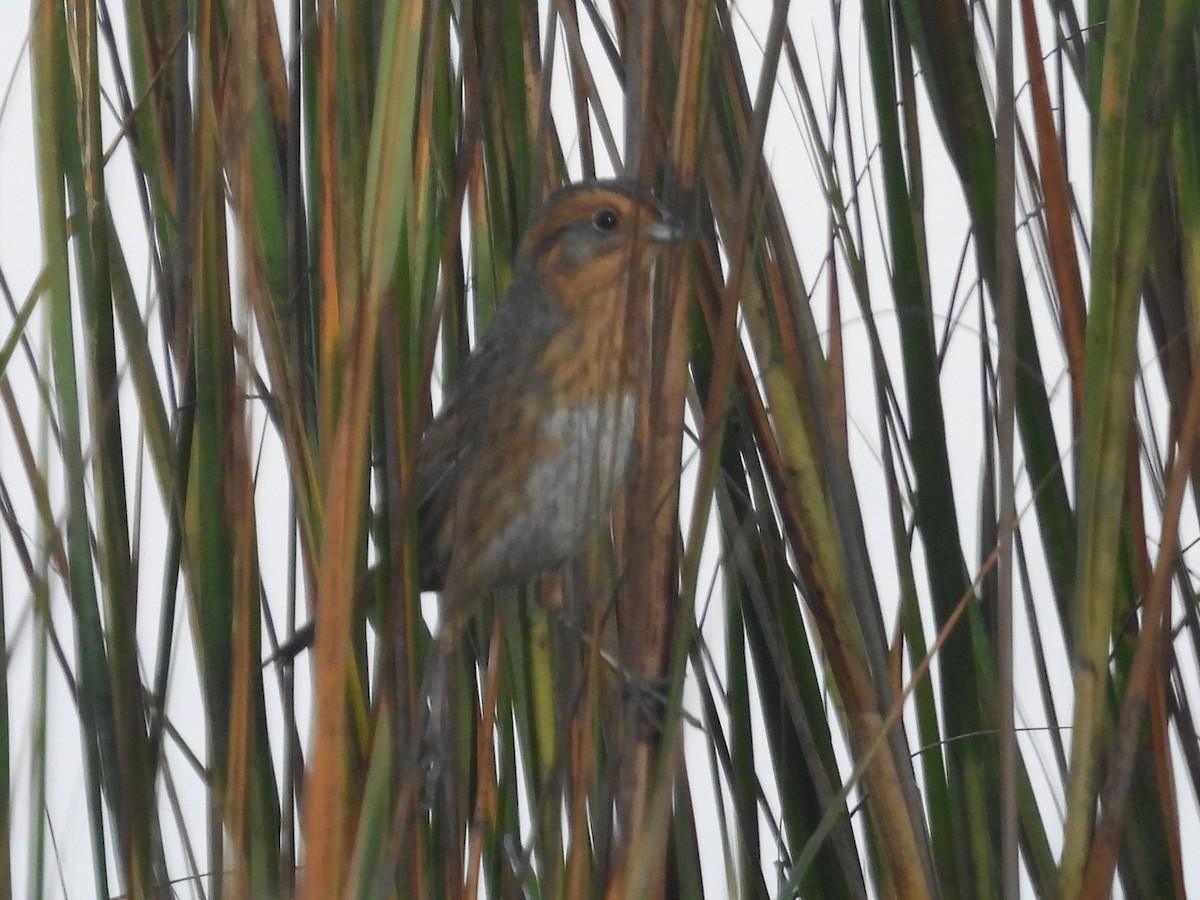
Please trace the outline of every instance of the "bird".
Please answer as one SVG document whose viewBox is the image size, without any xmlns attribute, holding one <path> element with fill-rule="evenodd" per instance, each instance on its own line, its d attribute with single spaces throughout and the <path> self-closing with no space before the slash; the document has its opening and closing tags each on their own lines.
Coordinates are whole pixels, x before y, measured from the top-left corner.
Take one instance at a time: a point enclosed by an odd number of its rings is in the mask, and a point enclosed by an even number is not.
<svg viewBox="0 0 1200 900">
<path fill-rule="evenodd" d="M 498 588 L 516 586 L 564 564 L 607 516 L 615 488 L 622 483 L 630 456 L 644 355 L 633 319 L 648 314 L 647 276 L 656 256 L 667 246 L 690 237 L 692 232 L 662 209 L 653 196 L 636 182 L 623 180 L 582 181 L 553 193 L 525 233 L 516 257 L 511 285 L 443 407 L 425 433 L 418 452 L 415 485 L 422 587 L 442 591 L 441 620 L 454 623 L 469 615 L 479 598 Z"/>
<path fill-rule="evenodd" d="M 415 463 L 420 587 L 440 591 L 439 626 L 421 690 L 428 698 L 423 757 L 427 799 L 449 787 L 438 775 L 448 754 L 452 659 L 461 632 L 483 599 L 496 590 L 523 583 L 565 564 L 609 515 L 614 493 L 624 481 L 632 449 L 639 385 L 645 376 L 644 330 L 636 322 L 649 316 L 649 273 L 656 258 L 667 246 L 692 238 L 693 231 L 664 210 L 648 190 L 630 179 L 583 181 L 554 192 L 526 230 L 514 261 L 512 282 L 442 408 L 423 435 Z"/>
<path fill-rule="evenodd" d="M 649 314 L 648 277 L 655 260 L 668 246 L 696 238 L 695 230 L 663 207 L 646 187 L 630 178 L 583 180 L 554 191 L 534 216 L 517 249 L 511 283 L 441 407 L 423 434 L 417 454 L 413 493 L 417 507 L 419 587 L 441 592 L 438 642 L 445 652 L 485 597 L 500 589 L 520 585 L 564 565 L 609 515 L 615 490 L 622 484 L 631 454 L 639 382 L 646 376 L 636 319 Z M 277 651 L 272 658 L 288 658 L 312 642 L 310 626 Z"/>
</svg>

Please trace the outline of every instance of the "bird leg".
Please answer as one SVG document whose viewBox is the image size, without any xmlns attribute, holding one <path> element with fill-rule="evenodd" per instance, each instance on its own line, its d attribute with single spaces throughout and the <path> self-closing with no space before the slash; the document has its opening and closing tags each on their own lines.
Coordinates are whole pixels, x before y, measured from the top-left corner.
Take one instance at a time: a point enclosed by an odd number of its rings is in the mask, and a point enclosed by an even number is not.
<svg viewBox="0 0 1200 900">
<path fill-rule="evenodd" d="M 651 737 L 662 732 L 671 688 L 671 676 L 665 675 L 655 677 L 639 675 L 609 650 L 601 646 L 596 649 L 601 663 L 610 671 L 618 683 L 616 688 L 624 707 L 632 707 L 631 721 L 637 723 L 638 733 L 645 737 Z M 573 635 L 585 646 L 593 646 L 596 642 L 595 636 L 559 611 L 554 613 L 555 620 L 569 634 Z M 696 717 L 685 710 L 680 710 L 683 720 L 698 728 L 703 728 L 702 724 Z"/>
<path fill-rule="evenodd" d="M 643 740 L 652 740 L 661 736 L 665 722 L 671 684 L 670 676 L 648 677 L 635 675 L 622 668 L 617 670 L 621 680 L 620 689 L 623 708 L 629 711 L 628 720 L 634 725 L 638 737 Z"/>
<path fill-rule="evenodd" d="M 442 784 L 448 765 L 453 757 L 454 748 L 450 726 L 452 694 L 453 657 L 458 641 L 458 629 L 443 627 L 439 632 L 427 664 L 428 714 L 425 724 L 420 762 L 424 783 L 423 797 L 427 808 L 431 808 Z M 427 701 L 424 695 L 421 699 L 422 706 Z"/>
</svg>

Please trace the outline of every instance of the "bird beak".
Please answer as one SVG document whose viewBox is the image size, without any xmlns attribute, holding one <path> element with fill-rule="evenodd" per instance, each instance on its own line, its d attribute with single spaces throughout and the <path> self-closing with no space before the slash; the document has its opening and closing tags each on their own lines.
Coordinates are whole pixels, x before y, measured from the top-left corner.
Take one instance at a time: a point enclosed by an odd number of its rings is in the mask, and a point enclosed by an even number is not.
<svg viewBox="0 0 1200 900">
<path fill-rule="evenodd" d="M 694 240 L 701 236 L 699 230 L 694 226 L 664 212 L 658 220 L 649 227 L 646 234 L 653 241 L 663 243 L 671 243 Z"/>
</svg>

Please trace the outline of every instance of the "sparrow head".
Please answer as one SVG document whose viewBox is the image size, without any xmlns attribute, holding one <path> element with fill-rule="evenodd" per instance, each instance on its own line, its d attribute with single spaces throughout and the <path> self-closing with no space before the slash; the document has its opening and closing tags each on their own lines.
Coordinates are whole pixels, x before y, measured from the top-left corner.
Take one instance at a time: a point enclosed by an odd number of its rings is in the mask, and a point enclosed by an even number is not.
<svg viewBox="0 0 1200 900">
<path fill-rule="evenodd" d="M 546 285 L 581 294 L 626 283 L 632 269 L 647 269 L 665 245 L 695 238 L 695 231 L 665 211 L 647 190 L 635 182 L 623 179 L 582 181 L 559 190 L 548 199 L 524 237 L 518 255 L 518 266 L 530 267 Z"/>
</svg>

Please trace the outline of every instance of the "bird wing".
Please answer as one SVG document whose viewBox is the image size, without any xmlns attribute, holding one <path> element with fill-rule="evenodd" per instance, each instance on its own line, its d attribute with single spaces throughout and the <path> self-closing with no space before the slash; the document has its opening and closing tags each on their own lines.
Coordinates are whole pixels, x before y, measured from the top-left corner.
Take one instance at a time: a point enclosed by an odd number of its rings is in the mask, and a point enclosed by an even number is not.
<svg viewBox="0 0 1200 900">
<path fill-rule="evenodd" d="M 456 509 L 471 510 L 472 515 L 484 516 L 489 511 L 472 508 L 472 497 L 460 497 L 484 473 L 479 469 L 495 465 L 499 448 L 491 446 L 502 432 L 515 426 L 515 412 L 531 394 L 542 391 L 534 376 L 535 364 L 551 335 L 562 325 L 563 314 L 531 281 L 531 272 L 518 270 L 508 294 L 498 307 L 488 328 L 463 365 L 459 378 L 444 405 L 424 433 L 418 454 L 415 486 L 420 538 L 421 589 L 438 590 L 444 583 L 453 548 Z"/>
</svg>

